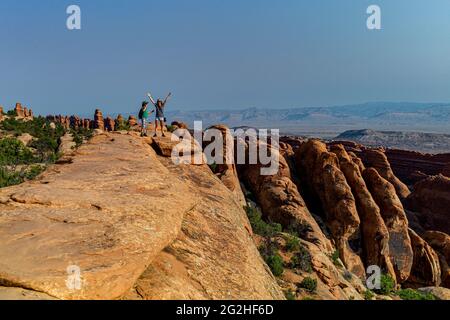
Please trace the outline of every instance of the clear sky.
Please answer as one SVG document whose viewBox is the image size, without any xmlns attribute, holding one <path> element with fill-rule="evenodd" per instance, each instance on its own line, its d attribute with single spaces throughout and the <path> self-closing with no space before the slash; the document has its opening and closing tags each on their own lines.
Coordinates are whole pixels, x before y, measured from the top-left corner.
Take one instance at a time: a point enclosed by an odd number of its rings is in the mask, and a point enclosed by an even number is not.
<svg viewBox="0 0 450 320">
<path fill-rule="evenodd" d="M 276 0 L 54 0 L 0 0 L 0 104 L 9 109 L 18 100 L 30 106 L 38 113 L 89 114 L 97 107 L 108 113 L 136 111 L 149 89 L 158 97 L 171 90 L 174 95 L 170 107 L 174 109 L 220 109 L 253 107 L 272 108 L 336 105 L 374 101 L 450 101 L 450 1 L 446 0 Z M 71 4 L 80 5 L 82 13 L 82 31 L 69 31 L 66 27 L 66 7 Z M 366 9 L 371 4 L 378 4 L 382 11 L 382 31 L 369 31 L 366 27 Z"/>
</svg>

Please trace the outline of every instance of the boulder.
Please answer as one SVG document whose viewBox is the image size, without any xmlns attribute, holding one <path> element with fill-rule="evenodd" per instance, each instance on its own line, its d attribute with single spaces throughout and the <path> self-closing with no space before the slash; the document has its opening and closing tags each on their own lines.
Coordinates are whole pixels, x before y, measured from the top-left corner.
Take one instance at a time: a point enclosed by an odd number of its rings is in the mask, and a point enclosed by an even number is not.
<svg viewBox="0 0 450 320">
<path fill-rule="evenodd" d="M 21 141 L 26 147 L 34 138 L 33 136 L 28 133 L 24 133 L 17 137 L 17 140 Z"/>
<path fill-rule="evenodd" d="M 130 127 L 134 127 L 138 125 L 138 122 L 135 116 L 131 115 L 130 115 L 128 120 Z"/>
<path fill-rule="evenodd" d="M 413 253 L 408 228 L 408 221 L 401 202 L 393 185 L 385 179 L 373 168 L 368 168 L 363 173 L 363 177 L 370 192 L 373 198 L 380 209 L 380 213 L 389 232 L 389 253 L 399 282 L 405 282 L 409 277 L 413 262 Z"/>
<path fill-rule="evenodd" d="M 356 156 L 351 158 L 342 145 L 333 145 L 330 150 L 337 155 L 339 160 L 340 168 L 344 174 L 355 198 L 356 202 L 357 211 L 361 221 L 360 225 L 363 251 L 363 260 L 366 266 L 376 265 L 379 266 L 394 279 L 396 279 L 395 271 L 391 262 L 389 252 L 389 232 L 380 213 L 380 210 L 368 189 L 362 175 L 360 168 L 363 168 L 359 162 L 355 163 L 354 160 Z"/>
<path fill-rule="evenodd" d="M 228 127 L 224 125 L 215 125 L 209 129 L 215 129 L 220 131 L 222 135 L 223 139 L 222 163 L 214 166 L 213 171 L 231 192 L 235 195 L 236 199 L 242 207 L 246 205 L 246 200 L 243 193 L 238 176 L 235 162 L 234 149 L 234 139 L 232 136 Z M 182 127 L 178 127 L 182 129 Z"/>
<path fill-rule="evenodd" d="M 339 162 L 335 154 L 328 152 L 326 145 L 318 140 L 311 140 L 299 147 L 296 151 L 297 174 L 303 175 L 303 180 L 307 189 L 311 190 L 313 197 L 311 200 L 319 204 L 325 217 L 326 224 L 330 230 L 339 251 L 340 257 L 346 267 L 353 273 L 361 277 L 365 276 L 365 270 L 362 262 L 360 258 L 353 250 L 348 242 L 359 238 L 359 230 L 360 220 L 357 211 L 354 197 L 344 175 L 339 167 Z"/>
<path fill-rule="evenodd" d="M 426 230 L 432 230 L 439 231 L 450 234 L 450 178 L 440 175 L 432 176 L 419 182 L 414 186 L 414 190 L 405 202 L 405 207 L 416 214 L 417 218 L 422 226 Z"/>
<path fill-rule="evenodd" d="M 441 282 L 441 272 L 439 258 L 435 251 L 421 237 L 416 234 L 413 230 L 409 229 L 410 238 L 414 254 L 413 264 L 410 276 L 406 283 L 407 285 L 415 288 L 431 286 L 439 286 Z"/>
<path fill-rule="evenodd" d="M 371 167 L 376 169 L 381 176 L 388 181 L 393 185 L 398 196 L 402 200 L 406 198 L 410 193 L 410 191 L 406 185 L 401 181 L 397 178 L 393 172 L 387 157 L 383 151 L 375 149 L 365 149 L 362 155 L 364 163 L 367 167 Z"/>
</svg>

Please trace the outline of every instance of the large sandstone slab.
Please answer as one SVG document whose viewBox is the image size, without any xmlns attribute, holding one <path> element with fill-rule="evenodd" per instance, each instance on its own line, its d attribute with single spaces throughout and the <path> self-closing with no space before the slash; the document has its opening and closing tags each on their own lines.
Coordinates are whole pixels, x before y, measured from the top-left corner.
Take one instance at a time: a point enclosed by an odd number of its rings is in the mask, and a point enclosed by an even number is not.
<svg viewBox="0 0 450 320">
<path fill-rule="evenodd" d="M 182 225 L 181 232 L 176 240 L 162 252 L 158 256 L 136 283 L 134 288 L 126 298 L 131 299 L 161 299 L 165 300 L 204 299 L 223 299 L 227 300 L 242 299 L 284 299 L 284 296 L 269 268 L 264 263 L 251 236 L 251 227 L 244 210 L 238 200 L 219 178 L 215 176 L 207 166 L 179 165 L 174 165 L 169 158 L 161 159 L 168 169 L 187 183 L 192 191 L 189 195 L 198 203 L 185 215 Z"/>
<path fill-rule="evenodd" d="M 114 299 L 122 297 L 133 285 L 159 252 L 172 242 L 178 235 L 184 214 L 197 203 L 189 194 L 188 187 L 172 174 L 159 162 L 155 153 L 144 141 L 129 135 L 103 134 L 93 138 L 91 142 L 79 149 L 70 164 L 52 166 L 39 180 L 0 190 L 0 282 L 3 286 L 25 288 L 63 299 Z M 73 265 L 80 267 L 82 284 L 81 290 L 73 290 L 65 284 L 68 279 L 68 267 Z"/>
</svg>

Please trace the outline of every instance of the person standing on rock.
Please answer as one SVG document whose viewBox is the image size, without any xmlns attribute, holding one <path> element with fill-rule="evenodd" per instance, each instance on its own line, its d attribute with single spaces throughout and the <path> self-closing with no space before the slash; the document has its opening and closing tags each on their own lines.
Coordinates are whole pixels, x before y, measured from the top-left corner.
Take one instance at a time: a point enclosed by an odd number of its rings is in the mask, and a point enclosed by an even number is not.
<svg viewBox="0 0 450 320">
<path fill-rule="evenodd" d="M 150 93 L 147 93 L 148 97 L 155 107 L 156 112 L 155 127 L 155 132 L 154 137 L 157 137 L 158 121 L 160 125 L 162 137 L 165 137 L 164 130 L 165 122 L 164 109 L 167 102 L 169 98 L 170 98 L 172 94 L 170 92 L 167 96 L 163 101 L 159 99 L 155 102 L 153 98 Z"/>
<path fill-rule="evenodd" d="M 142 104 L 142 106 L 139 113 L 139 119 L 141 122 L 141 137 L 148 136 L 147 133 L 147 124 L 149 115 L 148 108 L 147 110 L 149 102 L 145 101 Z M 149 113 L 153 113 L 155 111 L 153 110 Z"/>
</svg>

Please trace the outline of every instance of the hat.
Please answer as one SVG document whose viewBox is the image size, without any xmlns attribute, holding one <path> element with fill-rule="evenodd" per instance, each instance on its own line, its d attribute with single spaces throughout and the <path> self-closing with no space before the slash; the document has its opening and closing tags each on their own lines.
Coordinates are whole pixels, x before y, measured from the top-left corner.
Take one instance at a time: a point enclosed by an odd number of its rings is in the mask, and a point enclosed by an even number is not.
<svg viewBox="0 0 450 320">
<path fill-rule="evenodd" d="M 142 107 L 144 107 L 148 105 L 150 103 L 147 101 L 143 101 L 142 103 Z"/>
</svg>

